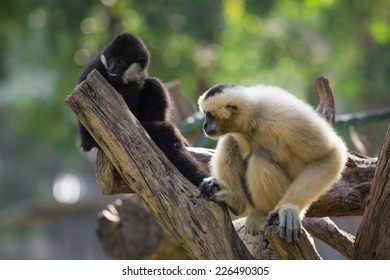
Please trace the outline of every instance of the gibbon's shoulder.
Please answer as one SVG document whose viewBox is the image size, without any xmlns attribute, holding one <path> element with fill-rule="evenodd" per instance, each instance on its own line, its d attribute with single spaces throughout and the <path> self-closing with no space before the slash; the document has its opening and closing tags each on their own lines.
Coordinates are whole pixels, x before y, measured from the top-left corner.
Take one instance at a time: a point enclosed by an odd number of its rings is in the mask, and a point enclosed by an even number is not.
<svg viewBox="0 0 390 280">
<path fill-rule="evenodd" d="M 87 64 L 84 66 L 79 75 L 77 83 L 79 84 L 84 81 L 91 72 L 95 69 L 106 79 L 108 79 L 107 71 L 106 70 L 103 64 L 100 59 L 100 55 L 97 55 Z"/>
<path fill-rule="evenodd" d="M 165 85 L 164 85 L 160 79 L 152 77 L 148 77 L 144 82 L 143 91 L 144 95 L 148 95 L 148 98 L 155 98 L 156 96 L 160 96 L 160 97 L 165 99 L 169 99 L 169 94 L 168 90 Z"/>
<path fill-rule="evenodd" d="M 274 86 L 264 85 L 257 85 L 249 88 L 247 96 L 251 96 L 252 100 L 255 100 L 256 104 L 255 106 L 263 110 L 263 115 L 267 115 L 271 119 L 275 119 L 279 121 L 296 125 L 299 121 L 302 124 L 306 124 L 310 123 L 323 129 L 329 130 L 330 126 L 326 121 L 326 120 L 319 115 L 312 106 L 307 103 L 293 94 L 282 88 Z"/>
</svg>

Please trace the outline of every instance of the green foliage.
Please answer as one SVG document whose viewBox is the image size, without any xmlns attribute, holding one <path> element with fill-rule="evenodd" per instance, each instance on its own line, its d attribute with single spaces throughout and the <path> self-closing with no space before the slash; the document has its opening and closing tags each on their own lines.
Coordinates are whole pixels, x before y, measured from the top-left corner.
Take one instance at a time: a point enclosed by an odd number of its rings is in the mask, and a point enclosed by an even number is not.
<svg viewBox="0 0 390 280">
<path fill-rule="evenodd" d="M 226 82 L 243 84 L 270 83 L 285 87 L 301 98 L 312 92 L 312 85 L 316 76 L 324 74 L 329 77 L 343 111 L 361 111 L 367 108 L 381 107 L 384 102 L 389 102 L 390 36 L 390 8 L 387 0 L 351 0 L 347 1 L 321 0 L 289 1 L 254 0 L 184 1 L 174 0 L 154 1 L 142 0 L 60 1 L 42 0 L 36 1 L 8 0 L 3 3 L 0 13 L 0 91 L 1 110 L 10 111 L 10 125 L 14 134 L 50 144 L 72 158 L 79 152 L 75 147 L 75 118 L 62 102 L 75 86 L 77 77 L 82 65 L 86 63 L 118 32 L 129 31 L 141 36 L 151 50 L 152 60 L 150 74 L 159 77 L 164 81 L 179 79 L 190 100 L 195 101 L 200 93 L 216 83 Z"/>
</svg>

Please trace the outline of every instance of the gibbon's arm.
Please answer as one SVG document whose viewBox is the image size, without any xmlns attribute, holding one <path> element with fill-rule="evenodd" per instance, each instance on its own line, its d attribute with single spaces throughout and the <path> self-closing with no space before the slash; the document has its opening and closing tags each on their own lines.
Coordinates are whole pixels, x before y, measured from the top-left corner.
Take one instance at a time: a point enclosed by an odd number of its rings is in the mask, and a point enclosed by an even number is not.
<svg viewBox="0 0 390 280">
<path fill-rule="evenodd" d="M 145 80 L 145 82 L 141 96 L 141 111 L 142 113 L 139 122 L 164 121 L 169 119 L 171 104 L 168 91 L 159 79 L 155 78 L 149 78 Z"/>
<path fill-rule="evenodd" d="M 232 136 L 228 135 L 221 138 L 218 142 L 215 153 L 211 160 L 211 177 L 205 179 L 201 186 L 201 196 L 205 197 L 206 199 L 218 202 L 223 202 L 227 204 L 234 215 L 240 215 L 246 210 L 247 202 L 247 197 L 245 189 L 245 178 L 244 174 L 245 164 L 242 158 L 238 144 Z M 214 190 L 215 187 L 217 191 Z"/>
<path fill-rule="evenodd" d="M 88 63 L 82 70 L 78 78 L 78 84 L 79 84 L 84 81 L 91 72 L 95 69 L 107 80 L 108 80 L 108 77 L 107 72 L 104 66 L 101 62 L 99 56 L 96 56 L 93 60 Z"/>
<path fill-rule="evenodd" d="M 309 119 L 307 115 L 307 119 L 300 122 L 312 125 L 310 129 L 301 125 L 301 128 L 296 127 L 297 134 L 294 141 L 290 141 L 289 148 L 292 154 L 291 163 L 289 164 L 294 164 L 294 157 L 297 157 L 302 162 L 306 162 L 302 170 L 291 183 L 286 192 L 274 209 L 269 215 L 268 220 L 271 221 L 277 216 L 279 217 L 280 235 L 288 240 L 297 240 L 299 236 L 300 223 L 308 207 L 315 201 L 334 183 L 339 179 L 347 160 L 347 150 L 343 142 L 329 126 L 316 118 Z M 290 130 L 290 139 L 293 139 L 295 132 Z M 294 128 L 293 124 L 289 127 Z M 295 126 L 299 126 L 296 122 Z"/>
<path fill-rule="evenodd" d="M 291 156 L 289 165 L 292 166 L 290 170 L 294 168 L 294 158 L 297 159 L 295 164 L 303 164 L 302 171 L 294 175 L 294 179 L 283 197 L 276 207 L 286 204 L 291 203 L 298 206 L 300 212 L 305 211 L 308 206 L 319 198 L 340 176 L 347 160 L 347 149 L 344 143 L 341 139 L 327 123 L 317 115 L 306 114 L 295 119 L 291 119 L 284 127 L 288 127 L 286 131 L 281 131 L 280 137 L 287 140 Z"/>
<path fill-rule="evenodd" d="M 162 121 L 160 122 L 144 122 L 142 125 L 148 133 L 151 138 L 156 144 L 160 150 L 162 150 L 167 157 L 186 178 L 196 186 L 200 185 L 204 178 L 208 176 L 207 169 L 203 168 L 185 147 L 186 141 L 177 128 L 171 123 L 167 121 Z"/>
</svg>

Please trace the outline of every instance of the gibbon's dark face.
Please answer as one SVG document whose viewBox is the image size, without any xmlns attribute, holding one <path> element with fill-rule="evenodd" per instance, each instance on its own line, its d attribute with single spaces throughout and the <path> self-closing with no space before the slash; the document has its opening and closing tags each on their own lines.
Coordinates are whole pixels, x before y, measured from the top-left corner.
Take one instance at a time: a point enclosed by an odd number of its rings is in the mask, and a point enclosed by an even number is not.
<svg viewBox="0 0 390 280">
<path fill-rule="evenodd" d="M 104 49 L 100 59 L 107 71 L 109 78 L 109 80 L 115 84 L 127 84 L 130 82 L 139 81 L 145 79 L 148 65 L 149 63 L 149 53 L 144 44 L 139 38 L 129 33 L 124 33 L 119 35 L 109 44 Z"/>
<path fill-rule="evenodd" d="M 209 112 L 205 112 L 205 120 L 203 126 L 204 133 L 209 137 L 211 137 L 215 136 L 218 132 L 217 126 L 215 122 L 215 116 L 214 116 Z"/>
<path fill-rule="evenodd" d="M 205 119 L 203 127 L 204 133 L 209 137 L 215 139 L 227 133 L 234 132 L 238 130 L 235 124 L 235 119 L 237 115 L 238 107 L 235 105 L 238 93 L 236 91 L 240 89 L 238 86 L 230 84 L 222 84 L 213 87 L 201 96 L 199 100 L 199 105 L 205 115 Z"/>
</svg>

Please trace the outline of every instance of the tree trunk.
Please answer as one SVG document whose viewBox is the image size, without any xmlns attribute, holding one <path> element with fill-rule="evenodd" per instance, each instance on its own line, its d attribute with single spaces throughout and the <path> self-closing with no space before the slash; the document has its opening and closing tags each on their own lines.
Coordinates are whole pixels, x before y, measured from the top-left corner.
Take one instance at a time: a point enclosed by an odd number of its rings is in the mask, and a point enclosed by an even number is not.
<svg viewBox="0 0 390 280">
<path fill-rule="evenodd" d="M 88 130 L 108 157 L 125 181 L 142 199 L 157 218 L 162 226 L 179 241 L 189 254 L 192 259 L 252 259 L 251 255 L 236 233 L 226 208 L 214 203 L 210 203 L 202 199 L 197 199 L 198 191 L 171 163 L 150 138 L 136 118 L 132 115 L 121 97 L 98 72 L 94 70 L 84 82 L 77 86 L 65 102 L 74 112 L 80 121 Z"/>
<path fill-rule="evenodd" d="M 354 259 L 390 259 L 390 178 L 390 125 L 380 152 L 378 163 L 374 177 L 367 207 L 357 234 Z"/>
</svg>

